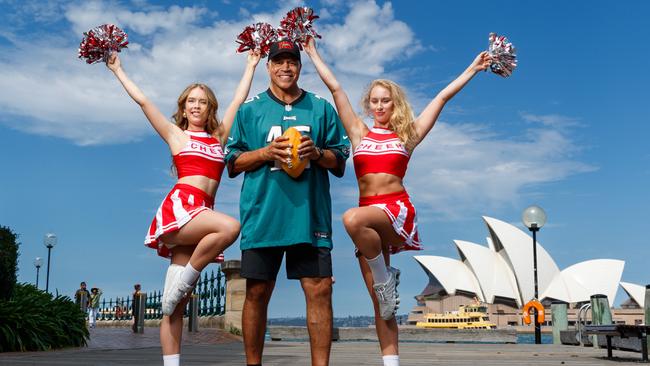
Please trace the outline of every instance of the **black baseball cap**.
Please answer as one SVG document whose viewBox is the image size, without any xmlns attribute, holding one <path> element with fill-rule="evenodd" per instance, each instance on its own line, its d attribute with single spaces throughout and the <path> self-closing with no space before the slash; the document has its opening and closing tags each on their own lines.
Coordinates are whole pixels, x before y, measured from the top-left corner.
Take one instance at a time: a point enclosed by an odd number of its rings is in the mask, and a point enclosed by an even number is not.
<svg viewBox="0 0 650 366">
<path fill-rule="evenodd" d="M 296 43 L 288 40 L 282 40 L 277 42 L 272 43 L 270 49 L 268 56 L 270 60 L 281 54 L 285 53 L 289 54 L 301 62 L 300 49 Z"/>
</svg>

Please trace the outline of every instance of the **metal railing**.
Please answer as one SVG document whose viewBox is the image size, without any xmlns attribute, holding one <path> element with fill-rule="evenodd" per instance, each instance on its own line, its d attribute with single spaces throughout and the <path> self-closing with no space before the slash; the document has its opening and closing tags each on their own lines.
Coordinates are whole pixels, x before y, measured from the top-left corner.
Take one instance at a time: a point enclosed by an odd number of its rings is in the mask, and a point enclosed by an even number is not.
<svg viewBox="0 0 650 366">
<path fill-rule="evenodd" d="M 226 285 L 225 276 L 219 267 L 216 273 L 212 270 L 210 275 L 206 272 L 203 277 L 199 279 L 193 293 L 198 295 L 199 301 L 198 316 L 224 315 L 225 311 L 225 289 Z M 131 320 L 133 317 L 133 298 L 129 296 L 106 299 L 102 299 L 98 313 L 97 320 Z M 162 319 L 161 303 L 162 297 L 162 291 L 154 291 L 146 293 L 145 319 Z M 185 315 L 187 316 L 188 312 L 186 307 Z"/>
<path fill-rule="evenodd" d="M 587 323 L 587 313 L 591 308 L 591 303 L 586 303 L 581 306 L 579 310 L 576 325 L 577 332 L 576 337 L 580 345 L 584 345 L 583 338 L 583 332 Z"/>
</svg>

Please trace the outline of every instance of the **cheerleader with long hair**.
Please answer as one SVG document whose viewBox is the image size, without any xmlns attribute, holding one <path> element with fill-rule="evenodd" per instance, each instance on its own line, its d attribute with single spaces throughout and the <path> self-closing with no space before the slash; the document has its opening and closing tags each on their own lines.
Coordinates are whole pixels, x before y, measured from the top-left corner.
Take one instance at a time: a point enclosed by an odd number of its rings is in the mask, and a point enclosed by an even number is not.
<svg viewBox="0 0 650 366">
<path fill-rule="evenodd" d="M 409 160 L 414 150 L 430 131 L 446 103 L 457 93 L 479 72 L 489 67 L 491 60 L 487 52 L 481 52 L 464 72 L 442 90 L 428 105 L 419 116 L 415 117 L 401 87 L 390 80 L 379 79 L 371 82 L 364 95 L 361 103 L 365 114 L 373 119 L 373 125 L 370 129 L 355 112 L 345 92 L 331 71 L 321 58 L 316 48 L 314 40 L 310 39 L 305 46 L 305 50 L 312 60 L 319 75 L 331 92 L 338 112 L 352 145 L 352 153 L 359 189 L 359 207 L 349 209 L 343 216 L 343 224 L 355 245 L 361 271 L 374 306 L 377 333 L 385 366 L 399 365 L 397 324 L 394 316 L 399 304 L 398 288 L 400 271 L 390 266 L 390 255 L 406 250 L 422 250 L 417 227 L 416 211 L 404 187 L 403 182 Z"/>
<path fill-rule="evenodd" d="M 249 52 L 244 73 L 235 92 L 233 100 L 224 113 L 223 120 L 219 121 L 217 116 L 218 102 L 212 90 L 206 85 L 197 83 L 189 85 L 178 98 L 176 111 L 173 116 L 175 123 L 171 123 L 126 74 L 116 53 L 111 54 L 106 65 L 114 74 L 131 98 L 140 106 L 151 125 L 167 144 L 172 154 L 178 181 L 161 204 L 145 237 L 145 245 L 157 250 L 159 255 L 170 259 L 171 263 L 166 275 L 162 304 L 163 317 L 160 327 L 160 335 L 164 366 L 177 366 L 180 362 L 180 350 L 184 308 L 187 301 L 187 294 L 191 293 L 202 269 L 215 260 L 223 257 L 223 251 L 237 239 L 241 227 L 237 220 L 213 209 L 214 200 L 224 166 L 224 153 L 222 149 L 229 134 L 237 109 L 245 100 L 249 92 L 255 69 L 260 59 L 260 53 Z"/>
</svg>

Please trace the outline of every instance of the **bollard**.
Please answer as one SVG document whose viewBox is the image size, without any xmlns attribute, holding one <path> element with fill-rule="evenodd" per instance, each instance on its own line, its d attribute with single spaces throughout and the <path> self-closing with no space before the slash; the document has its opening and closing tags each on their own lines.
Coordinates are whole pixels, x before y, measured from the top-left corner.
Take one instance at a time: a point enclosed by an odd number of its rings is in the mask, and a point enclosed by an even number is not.
<svg viewBox="0 0 650 366">
<path fill-rule="evenodd" d="M 146 293 L 140 292 L 134 295 L 133 310 L 134 324 L 133 329 L 134 333 L 144 333 L 144 325 L 146 305 Z"/>
<path fill-rule="evenodd" d="M 646 285 L 644 304 L 644 325 L 649 326 L 650 326 L 650 284 Z"/>
<path fill-rule="evenodd" d="M 612 318 L 611 311 L 608 300 L 606 295 L 601 294 L 591 295 L 591 302 L 592 324 L 597 325 L 607 325 L 612 324 Z M 592 341 L 594 348 L 599 348 L 598 343 L 598 335 L 593 335 Z"/>
<path fill-rule="evenodd" d="M 188 332 L 198 332 L 198 319 L 199 321 L 198 315 L 199 305 L 200 303 L 198 295 L 193 293 L 190 297 L 188 305 L 189 306 L 188 313 Z"/>
<path fill-rule="evenodd" d="M 647 326 L 650 326 L 650 285 L 645 285 L 645 298 L 643 306 L 643 310 L 645 314 L 644 324 Z M 647 340 L 647 345 L 646 347 L 650 348 L 650 336 Z"/>
<path fill-rule="evenodd" d="M 241 277 L 240 273 L 241 267 L 241 260 L 228 260 L 221 264 L 221 268 L 226 276 L 225 317 L 224 321 L 226 330 L 237 331 L 241 331 L 242 327 L 242 316 L 243 306 L 246 295 L 246 279 Z"/>
<path fill-rule="evenodd" d="M 553 344 L 562 344 L 560 334 L 561 330 L 562 331 L 568 330 L 567 303 L 560 301 L 553 301 L 551 305 Z"/>
<path fill-rule="evenodd" d="M 607 296 L 601 294 L 591 295 L 592 315 L 592 324 L 599 325 L 605 325 L 612 324 L 612 317 Z"/>
</svg>

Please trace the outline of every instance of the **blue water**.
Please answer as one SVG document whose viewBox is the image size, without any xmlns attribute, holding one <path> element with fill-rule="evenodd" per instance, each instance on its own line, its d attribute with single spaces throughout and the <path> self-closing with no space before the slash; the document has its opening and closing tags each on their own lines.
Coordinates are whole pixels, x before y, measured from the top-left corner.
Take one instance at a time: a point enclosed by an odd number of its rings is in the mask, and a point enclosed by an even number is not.
<svg viewBox="0 0 650 366">
<path fill-rule="evenodd" d="M 517 343 L 522 344 L 534 344 L 535 342 L 535 337 L 534 333 L 529 333 L 521 334 L 523 333 L 518 333 L 517 338 Z M 553 342 L 552 334 L 544 334 L 544 332 L 541 336 L 541 340 L 542 344 L 552 344 Z"/>
<path fill-rule="evenodd" d="M 535 344 L 535 337 L 534 333 L 517 333 L 517 344 Z M 541 340 L 542 344 L 553 344 L 552 334 L 543 333 L 541 336 Z M 271 339 L 268 330 L 265 335 L 265 341 L 270 341 Z M 416 343 L 420 343 L 420 341 L 416 341 Z M 300 340 L 303 341 L 309 341 L 307 340 Z"/>
</svg>

